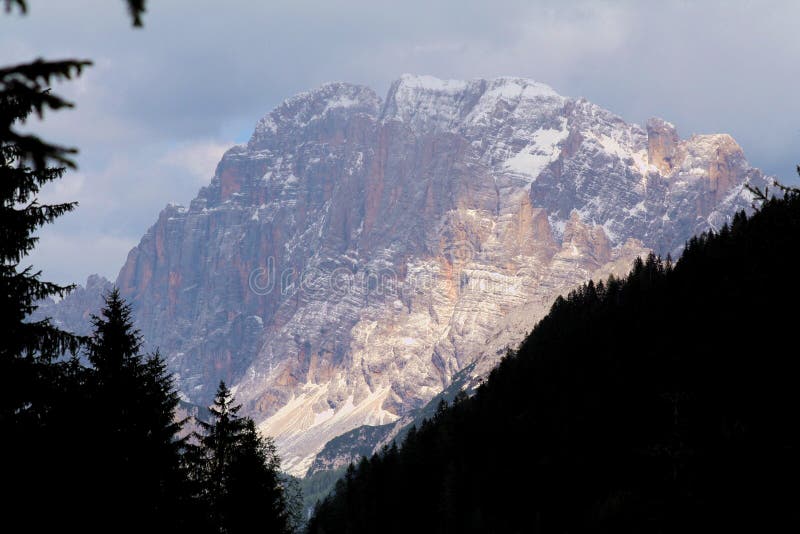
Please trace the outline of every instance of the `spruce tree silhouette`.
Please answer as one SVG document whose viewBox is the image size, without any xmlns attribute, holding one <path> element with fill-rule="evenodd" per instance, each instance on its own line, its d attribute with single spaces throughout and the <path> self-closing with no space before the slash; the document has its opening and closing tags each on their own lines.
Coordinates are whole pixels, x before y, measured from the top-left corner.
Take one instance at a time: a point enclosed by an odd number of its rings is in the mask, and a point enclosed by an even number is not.
<svg viewBox="0 0 800 534">
<path fill-rule="evenodd" d="M 210 421 L 197 421 L 203 433 L 198 437 L 205 463 L 205 494 L 211 515 L 210 519 L 214 532 L 250 532 L 257 528 L 266 532 L 285 533 L 292 532 L 292 523 L 280 471 L 280 461 L 274 444 L 271 439 L 259 436 L 252 419 L 240 417 L 238 413 L 241 406 L 234 403 L 233 396 L 224 383 L 220 381 L 210 413 Z"/>
<path fill-rule="evenodd" d="M 215 523 L 222 525 L 225 521 L 224 512 L 221 507 L 226 489 L 226 483 L 234 450 L 245 427 L 245 421 L 237 415 L 242 406 L 233 404 L 233 395 L 222 380 L 216 392 L 214 402 L 210 409 L 210 422 L 198 420 L 198 424 L 204 433 L 199 440 L 205 452 L 206 458 L 206 482 L 210 504 Z"/>
<path fill-rule="evenodd" d="M 58 101 L 39 86 L 48 78 L 40 73 L 27 71 L 15 77 L 12 69 L 0 69 L 0 326 L 0 437 L 0 461 L 4 483 L 15 489 L 7 502 L 9 509 L 23 516 L 34 504 L 30 496 L 38 494 L 40 481 L 59 471 L 52 454 L 53 440 L 58 437 L 51 432 L 53 410 L 64 402 L 61 376 L 63 363 L 58 361 L 66 352 L 76 352 L 82 339 L 58 328 L 48 319 L 33 322 L 26 320 L 41 299 L 53 296 L 62 296 L 72 288 L 42 281 L 40 272 L 21 264 L 37 243 L 36 230 L 75 208 L 75 203 L 50 205 L 38 203 L 37 197 L 42 187 L 59 179 L 65 171 L 65 166 L 47 166 L 46 161 L 59 160 L 59 151 L 51 146 L 32 141 L 30 136 L 9 135 L 13 126 L 45 106 L 58 107 Z M 69 77 L 79 66 L 52 66 L 62 76 Z"/>
<path fill-rule="evenodd" d="M 87 397 L 91 404 L 87 411 L 91 414 L 91 465 L 95 468 L 91 478 L 95 483 L 97 503 L 102 503 L 98 510 L 96 527 L 107 528 L 127 516 L 126 526 L 146 529 L 176 527 L 181 519 L 175 516 L 180 498 L 181 485 L 180 454 L 183 443 L 177 436 L 182 424 L 176 421 L 175 410 L 178 404 L 178 396 L 164 362 L 158 354 L 146 355 L 141 353 L 141 335 L 133 326 L 131 309 L 115 288 L 106 298 L 101 315 L 92 317 L 94 332 L 89 345 L 89 361 Z"/>
<path fill-rule="evenodd" d="M 52 296 L 63 297 L 73 287 L 42 281 L 40 271 L 21 264 L 37 243 L 36 230 L 75 208 L 76 203 L 40 204 L 36 198 L 42 187 L 61 178 L 66 169 L 75 167 L 71 157 L 76 150 L 45 141 L 34 135 L 20 132 L 18 128 L 34 114 L 43 119 L 45 112 L 71 107 L 71 103 L 52 93 L 48 87 L 53 81 L 72 79 L 91 63 L 83 60 L 46 61 L 39 59 L 29 63 L 0 68 L 0 329 L 0 471 L 5 487 L 11 488 L 3 502 L 4 518 L 12 524 L 19 518 L 29 531 L 48 530 L 70 509 L 68 494 L 75 494 L 71 468 L 76 448 L 64 439 L 65 420 L 55 414 L 63 414 L 66 407 L 75 406 L 79 395 L 66 388 L 83 384 L 79 365 L 66 370 L 62 356 L 77 352 L 83 339 L 58 329 L 50 320 L 26 321 L 40 300 Z M 128 6 L 135 24 L 144 10 L 144 0 L 129 0 Z M 16 8 L 24 14 L 27 6 L 25 0 L 4 0 L 6 12 Z M 42 505 L 48 505 L 52 514 L 39 513 Z"/>
</svg>

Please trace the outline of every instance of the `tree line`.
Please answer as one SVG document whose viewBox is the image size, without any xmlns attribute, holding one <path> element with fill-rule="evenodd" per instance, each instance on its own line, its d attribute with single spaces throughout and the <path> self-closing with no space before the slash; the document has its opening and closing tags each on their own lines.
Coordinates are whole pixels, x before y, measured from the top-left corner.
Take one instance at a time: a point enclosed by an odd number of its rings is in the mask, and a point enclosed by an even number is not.
<svg viewBox="0 0 800 534">
<path fill-rule="evenodd" d="M 300 505 L 296 488 L 279 472 L 279 460 L 273 440 L 259 436 L 252 419 L 240 416 L 229 389 L 221 382 L 207 421 L 199 421 L 200 430 L 183 436 L 183 421 L 177 420 L 178 392 L 160 354 L 143 354 L 141 336 L 134 327 L 131 309 L 116 289 L 107 296 L 103 309 L 92 318 L 93 334 L 84 338 L 62 330 L 50 320 L 28 320 L 38 301 L 51 296 L 62 297 L 72 288 L 41 280 L 41 273 L 21 263 L 37 242 L 36 230 L 75 208 L 75 202 L 44 206 L 36 199 L 42 187 L 59 179 L 73 163 L 70 158 L 73 151 L 17 131 L 17 127 L 33 114 L 70 105 L 46 89 L 51 80 L 78 75 L 86 62 L 36 62 L 0 70 L 0 345 L 0 478 L 4 487 L 1 518 L 3 531 L 44 532 L 62 531 L 89 532 L 291 532 L 296 530 Z"/>
<path fill-rule="evenodd" d="M 280 472 L 280 462 L 273 440 L 260 436 L 252 419 L 241 416 L 229 389 L 221 382 L 206 420 L 198 420 L 199 430 L 182 436 L 183 422 L 175 417 L 180 399 L 161 355 L 141 353 L 141 337 L 132 324 L 131 310 L 115 289 L 107 297 L 100 315 L 92 317 L 94 332 L 88 339 L 77 339 L 81 349 L 68 357 L 38 351 L 13 357 L 4 352 L 2 374 L 8 392 L 16 389 L 15 403 L 3 402 L 0 427 L 3 438 L 2 462 L 6 495 L 4 520 L 29 532 L 69 529 L 86 532 L 253 532 L 290 533 L 298 529 L 302 504 L 293 483 Z M 20 380 L 16 387 L 9 382 Z"/>
<path fill-rule="evenodd" d="M 331 495 L 319 503 L 308 525 L 311 534 L 433 532 L 437 533 L 502 532 L 615 532 L 760 531 L 783 530 L 796 522 L 798 466 L 797 407 L 799 403 L 797 347 L 797 304 L 800 300 L 796 258 L 800 245 L 800 193 L 785 188 L 780 198 L 768 199 L 765 192 L 755 191 L 760 206 L 754 215 L 737 214 L 730 225 L 691 239 L 678 263 L 652 255 L 637 261 L 626 278 L 587 283 L 556 302 L 516 351 L 510 352 L 471 398 L 462 395 L 450 405 L 442 403 L 435 416 L 410 432 L 401 447 L 393 446 L 350 467 Z"/>
</svg>

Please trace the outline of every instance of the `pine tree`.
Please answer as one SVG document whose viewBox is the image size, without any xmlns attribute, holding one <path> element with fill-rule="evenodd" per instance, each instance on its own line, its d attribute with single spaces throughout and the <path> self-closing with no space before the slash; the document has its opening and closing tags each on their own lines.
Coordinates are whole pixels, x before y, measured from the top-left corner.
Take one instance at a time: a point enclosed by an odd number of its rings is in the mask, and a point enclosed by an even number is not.
<svg viewBox="0 0 800 534">
<path fill-rule="evenodd" d="M 292 519 L 284 490 L 284 483 L 279 472 L 280 462 L 273 440 L 260 436 L 252 419 L 238 416 L 241 405 L 234 404 L 233 395 L 224 382 L 220 382 L 213 404 L 210 408 L 210 422 L 197 421 L 204 433 L 198 437 L 204 463 L 205 483 L 201 498 L 206 501 L 211 512 L 210 520 L 214 532 L 251 532 L 256 524 L 262 531 L 279 533 L 291 532 Z"/>
<path fill-rule="evenodd" d="M 49 320 L 33 321 L 26 320 L 36 308 L 36 302 L 51 296 L 62 297 L 73 288 L 40 280 L 41 272 L 20 264 L 38 242 L 35 231 L 78 206 L 74 202 L 51 205 L 38 204 L 37 196 L 42 187 L 61 178 L 67 169 L 76 167 L 71 157 L 77 150 L 45 141 L 32 134 L 19 132 L 17 128 L 35 114 L 41 119 L 47 110 L 55 111 L 71 107 L 71 103 L 49 91 L 51 82 L 73 79 L 91 62 L 74 59 L 55 61 L 38 59 L 33 62 L 0 68 L 0 323 L 3 329 L 0 339 L 0 433 L 19 439 L 6 440 L 0 452 L 3 458 L 15 457 L 11 450 L 31 450 L 29 441 L 41 441 L 41 436 L 34 438 L 35 433 L 40 431 L 60 389 L 58 366 L 49 365 L 66 352 L 76 353 L 82 339 L 56 328 Z M 141 24 L 141 17 L 145 10 L 145 0 L 126 0 L 135 27 Z M 15 7 L 23 14 L 28 10 L 26 0 L 4 0 L 6 12 Z M 25 465 L 17 456 L 16 466 Z"/>
<path fill-rule="evenodd" d="M 173 528 L 181 521 L 175 514 L 183 486 L 180 454 L 183 444 L 177 437 L 182 425 L 174 417 L 179 398 L 165 364 L 158 353 L 148 356 L 141 353 L 142 338 L 133 325 L 131 309 L 114 289 L 107 297 L 101 315 L 93 317 L 94 331 L 88 357 L 92 367 L 89 371 L 88 394 L 91 405 L 88 410 L 91 414 L 92 454 L 89 460 L 97 487 L 96 499 L 103 504 L 100 521 L 129 516 L 129 524 L 147 528 Z"/>
<path fill-rule="evenodd" d="M 80 339 L 53 326 L 49 320 L 30 322 L 25 320 L 36 308 L 36 301 L 52 296 L 63 296 L 72 288 L 42 281 L 39 272 L 21 265 L 24 257 L 32 251 L 38 239 L 34 234 L 38 229 L 75 208 L 75 203 L 40 205 L 36 198 L 43 186 L 60 178 L 66 167 L 49 167 L 44 164 L 47 159 L 59 159 L 59 152 L 40 142 L 39 146 L 28 137 L 13 133 L 12 125 L 25 121 L 34 110 L 40 111 L 45 101 L 53 99 L 33 80 L 15 76 L 13 69 L 0 69 L 0 321 L 4 330 L 0 342 L 0 428 L 26 417 L 39 418 L 44 385 L 41 381 L 42 367 L 66 352 L 77 350 Z M 64 73 L 68 77 L 72 71 L 67 69 Z"/>
<path fill-rule="evenodd" d="M 227 485 L 222 504 L 227 520 L 227 530 L 232 533 L 252 531 L 252 527 L 255 521 L 266 532 L 282 533 L 289 532 L 288 525 L 289 520 L 283 484 L 279 470 L 280 463 L 274 442 L 268 438 L 262 438 L 258 433 L 252 419 L 247 418 L 244 429 L 233 452 L 228 470 Z"/>
<path fill-rule="evenodd" d="M 30 63 L 0 68 L 0 329 L 0 474 L 7 491 L 3 505 L 6 524 L 24 525 L 27 532 L 52 531 L 65 528 L 70 517 L 80 516 L 81 496 L 75 489 L 76 483 L 84 473 L 80 446 L 83 426 L 74 422 L 85 406 L 85 372 L 78 359 L 64 360 L 66 353 L 76 354 L 86 340 L 59 329 L 49 320 L 29 321 L 38 301 L 50 297 L 63 297 L 73 286 L 41 281 L 41 272 L 23 262 L 36 244 L 38 229 L 77 207 L 75 202 L 50 205 L 38 203 L 37 197 L 41 188 L 61 178 L 66 170 L 76 166 L 71 159 L 76 150 L 45 141 L 34 135 L 20 132 L 18 128 L 34 114 L 41 119 L 46 112 L 71 107 L 71 103 L 52 93 L 48 87 L 53 81 L 67 80 L 79 75 L 90 62 L 82 60 L 45 61 L 38 59 Z M 127 0 L 135 26 L 144 11 L 144 0 Z M 16 7 L 24 14 L 27 7 L 25 0 L 5 0 L 6 12 Z"/>
<path fill-rule="evenodd" d="M 59 492 L 65 458 L 54 452 L 66 453 L 66 449 L 57 447 L 61 427 L 54 418 L 54 411 L 66 404 L 63 354 L 77 351 L 83 339 L 58 329 L 49 320 L 27 321 L 40 299 L 64 295 L 72 288 L 41 280 L 41 273 L 22 263 L 37 243 L 36 231 L 75 208 L 75 202 L 44 206 L 36 200 L 41 188 L 59 179 L 70 162 L 66 157 L 69 151 L 41 141 L 34 136 L 18 134 L 14 128 L 35 112 L 41 115 L 44 109 L 58 109 L 69 104 L 46 91 L 44 85 L 54 78 L 68 78 L 81 70 L 82 62 L 37 63 L 25 66 L 0 69 L 0 326 L 0 437 L 0 463 L 4 485 L 15 488 L 6 504 L 11 513 L 20 517 L 31 515 L 34 529 L 39 523 L 44 527 L 49 517 L 29 514 L 45 499 L 55 506 L 57 499 L 45 496 L 42 480 L 53 482 L 47 491 Z"/>
<path fill-rule="evenodd" d="M 182 455 L 185 449 L 185 439 L 179 438 L 185 421 L 179 421 L 176 416 L 179 398 L 173 379 L 161 355 L 157 351 L 147 357 L 142 368 L 142 412 L 145 423 L 145 452 L 150 460 L 146 464 L 148 477 L 152 489 L 154 518 L 160 526 L 176 528 L 186 524 L 185 508 L 188 495 L 187 474 L 182 463 Z"/>
<path fill-rule="evenodd" d="M 198 420 L 198 424 L 205 434 L 199 439 L 207 457 L 207 491 L 210 501 L 217 505 L 221 501 L 226 485 L 227 468 L 231 460 L 232 453 L 244 429 L 245 421 L 237 415 L 242 406 L 233 404 L 233 395 L 222 380 L 216 393 L 213 405 L 209 408 L 211 417 L 210 422 Z"/>
</svg>

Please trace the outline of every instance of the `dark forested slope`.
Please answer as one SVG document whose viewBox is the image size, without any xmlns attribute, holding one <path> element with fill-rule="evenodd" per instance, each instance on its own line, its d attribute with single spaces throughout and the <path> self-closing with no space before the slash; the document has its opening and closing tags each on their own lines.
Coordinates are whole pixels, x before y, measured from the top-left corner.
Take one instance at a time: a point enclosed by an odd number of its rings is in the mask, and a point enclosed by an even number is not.
<svg viewBox="0 0 800 534">
<path fill-rule="evenodd" d="M 308 526 L 311 533 L 370 532 L 464 532 L 685 531 L 777 525 L 788 520 L 797 495 L 798 321 L 797 306 L 800 296 L 795 258 L 800 247 L 800 197 L 792 192 L 785 199 L 768 201 L 750 218 L 738 214 L 729 228 L 691 240 L 677 265 L 652 257 L 636 263 L 627 279 L 588 284 L 559 300 L 515 353 L 507 356 L 473 398 L 460 398 L 408 436 L 400 450 L 395 447 L 350 469 L 331 496 L 318 507 Z"/>
</svg>

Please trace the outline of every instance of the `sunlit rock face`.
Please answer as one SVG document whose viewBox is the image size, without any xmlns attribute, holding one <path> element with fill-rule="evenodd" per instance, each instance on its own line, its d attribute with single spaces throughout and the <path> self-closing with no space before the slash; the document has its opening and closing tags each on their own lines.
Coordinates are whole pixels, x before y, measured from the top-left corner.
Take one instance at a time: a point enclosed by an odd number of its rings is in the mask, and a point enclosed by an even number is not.
<svg viewBox="0 0 800 534">
<path fill-rule="evenodd" d="M 301 475 L 327 440 L 361 425 L 389 423 L 423 404 L 449 384 L 454 374 L 478 358 L 475 374 L 488 372 L 508 345 L 515 346 L 547 310 L 556 296 L 589 279 L 625 274 L 634 258 L 650 250 L 676 255 L 690 235 L 723 225 L 737 210 L 751 206 L 744 183 L 763 183 L 763 175 L 748 165 L 740 149 L 728 135 L 695 136 L 682 141 L 671 124 L 654 119 L 645 128 L 630 124 L 587 101 L 562 97 L 546 85 L 523 79 L 445 81 L 423 76 L 402 76 L 382 101 L 370 88 L 342 83 L 329 84 L 289 99 L 259 121 L 249 143 L 228 150 L 211 181 L 187 207 L 168 206 L 128 258 L 116 282 L 135 307 L 138 324 L 150 345 L 158 345 L 177 375 L 182 392 L 192 402 L 207 403 L 221 378 L 234 387 L 237 398 L 264 432 L 276 436 L 288 470 Z"/>
</svg>

